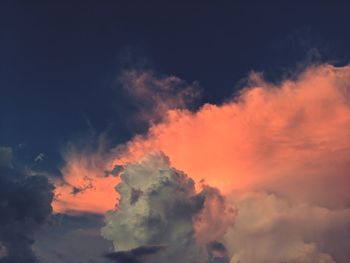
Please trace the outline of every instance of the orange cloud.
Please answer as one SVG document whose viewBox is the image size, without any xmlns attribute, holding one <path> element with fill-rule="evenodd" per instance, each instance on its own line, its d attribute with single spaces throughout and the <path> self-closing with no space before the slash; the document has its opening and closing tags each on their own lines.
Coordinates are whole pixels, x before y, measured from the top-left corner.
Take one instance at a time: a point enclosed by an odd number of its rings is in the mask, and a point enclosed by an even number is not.
<svg viewBox="0 0 350 263">
<path fill-rule="evenodd" d="M 182 170 L 197 182 L 204 180 L 206 184 L 219 188 L 225 194 L 246 189 L 261 188 L 283 190 L 284 195 L 290 193 L 293 197 L 308 200 L 319 200 L 320 203 L 333 205 L 350 198 L 348 188 L 350 181 L 348 173 L 350 166 L 350 66 L 335 68 L 329 64 L 309 68 L 295 79 L 284 81 L 278 84 L 271 84 L 254 75 L 255 86 L 244 88 L 241 93 L 222 105 L 205 104 L 198 112 L 173 109 L 168 111 L 164 122 L 151 126 L 146 136 L 137 136 L 125 145 L 117 147 L 109 165 L 115 165 L 137 160 L 144 155 L 157 151 L 163 151 L 170 159 L 172 165 L 178 169 Z M 55 210 L 64 211 L 68 210 L 102 212 L 112 208 L 115 204 L 114 186 L 119 179 L 97 176 L 95 171 L 86 168 L 86 163 L 70 159 L 63 171 L 65 182 L 71 185 L 80 184 L 86 174 L 93 179 L 94 188 L 81 194 L 71 195 L 62 187 L 57 188 L 58 195 L 54 206 Z M 332 193 L 331 198 L 326 193 Z"/>
<path fill-rule="evenodd" d="M 127 143 L 127 149 L 122 155 L 122 160 L 136 160 L 144 154 L 154 151 L 163 151 L 170 159 L 173 166 L 184 171 L 197 181 L 204 179 L 207 184 L 218 188 L 225 193 L 250 187 L 279 183 L 295 181 L 298 188 L 302 188 L 301 181 L 310 185 L 309 179 L 320 189 L 331 186 L 336 181 L 340 185 L 346 185 L 350 182 L 348 174 L 350 157 L 350 99 L 350 67 L 337 68 L 327 65 L 309 68 L 295 80 L 287 80 L 276 86 L 255 77 L 256 86 L 243 89 L 239 96 L 222 105 L 205 105 L 197 112 L 175 110 L 169 111 L 166 122 L 151 127 L 146 137 L 139 136 Z M 327 183 L 323 186 L 317 179 Z M 345 187 L 341 194 L 347 195 Z"/>
<path fill-rule="evenodd" d="M 55 180 L 55 198 L 52 204 L 53 210 L 57 213 L 63 212 L 70 213 L 88 212 L 102 214 L 108 210 L 114 208 L 118 201 L 118 195 L 114 188 L 120 181 L 118 177 L 111 175 L 106 176 L 105 171 L 109 170 L 108 159 L 104 159 L 102 154 L 99 153 L 95 154 L 78 153 L 74 151 L 70 151 L 66 156 L 66 163 L 62 170 L 63 178 L 62 180 Z"/>
</svg>

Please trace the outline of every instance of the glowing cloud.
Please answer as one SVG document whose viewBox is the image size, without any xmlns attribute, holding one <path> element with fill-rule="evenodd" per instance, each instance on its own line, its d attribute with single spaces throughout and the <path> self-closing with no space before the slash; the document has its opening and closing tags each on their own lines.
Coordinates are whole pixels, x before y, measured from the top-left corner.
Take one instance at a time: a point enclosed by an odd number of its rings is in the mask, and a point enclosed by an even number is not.
<svg viewBox="0 0 350 263">
<path fill-rule="evenodd" d="M 117 210 L 107 213 L 107 225 L 104 229 L 104 235 L 115 242 L 116 250 L 120 245 L 127 254 L 113 253 L 109 257 L 135 257 L 135 250 L 150 245 L 161 246 L 171 244 L 171 238 L 182 233 L 170 231 L 160 232 L 143 223 L 133 228 L 131 218 L 138 218 L 139 211 L 144 212 L 142 204 L 153 211 L 176 200 L 167 201 L 170 196 L 157 180 L 159 163 L 148 172 L 135 169 L 144 157 L 163 152 L 169 159 L 165 166 L 171 179 L 174 171 L 169 165 L 182 171 L 195 182 L 185 198 L 200 193 L 206 193 L 203 206 L 180 223 L 191 232 L 188 239 L 193 247 L 208 248 L 209 262 L 244 262 L 347 263 L 350 256 L 349 236 L 350 168 L 350 66 L 336 68 L 330 65 L 311 66 L 295 78 L 275 84 L 267 83 L 259 74 L 252 74 L 250 80 L 251 84 L 230 100 L 221 105 L 206 104 L 196 112 L 166 106 L 161 122 L 155 122 L 150 117 L 151 125 L 147 134 L 137 136 L 125 144 L 118 146 L 107 156 L 100 153 L 67 155 L 67 165 L 62 169 L 63 179 L 56 187 L 55 211 L 104 213 L 115 207 L 118 196 L 114 188 L 120 181 L 120 177 L 110 176 L 119 171 L 119 167 L 129 167 L 117 189 L 130 197 Z M 148 233 L 162 238 L 142 240 L 128 233 L 128 237 L 137 239 L 129 241 L 122 238 L 125 229 L 122 222 L 143 234 Z M 139 197 L 145 192 L 150 193 L 152 182 L 160 195 L 150 203 L 145 196 Z M 139 198 L 143 201 L 134 207 L 133 202 Z M 163 158 L 153 159 L 153 163 L 162 162 Z M 157 249 L 157 257 L 165 254 Z M 142 219 L 149 220 L 147 212 Z M 167 226 L 171 219 L 165 219 Z M 179 248 L 177 256 L 183 252 Z"/>
<path fill-rule="evenodd" d="M 53 209 L 57 213 L 61 212 L 72 213 L 88 212 L 102 214 L 111 209 L 117 204 L 118 194 L 115 190 L 115 186 L 119 183 L 118 173 L 113 173 L 113 167 L 108 165 L 108 158 L 104 159 L 105 156 L 100 152 L 92 154 L 82 153 L 78 153 L 74 150 L 70 150 L 65 157 L 66 159 L 66 164 L 62 169 L 62 173 L 64 176 L 63 180 L 59 180 L 55 179 L 55 198 L 52 204 Z"/>
<path fill-rule="evenodd" d="M 95 167 L 91 167 L 91 155 L 74 158 L 67 157 L 67 165 L 63 169 L 64 185 L 57 187 L 54 207 L 56 211 L 86 211 L 102 213 L 114 207 L 116 195 L 113 189 L 119 178 L 103 176 L 103 171 L 117 165 L 136 160 L 149 153 L 162 151 L 169 157 L 171 165 L 191 176 L 197 183 L 204 179 L 206 184 L 216 187 L 226 194 L 236 190 L 241 191 L 248 189 L 261 188 L 277 191 L 296 199 L 313 201 L 323 205 L 340 205 L 350 197 L 348 172 L 350 151 L 350 106 L 349 102 L 350 78 L 350 67 L 337 68 L 330 65 L 312 66 L 293 80 L 286 80 L 278 84 L 267 83 L 256 74 L 252 74 L 253 85 L 244 89 L 229 101 L 222 105 L 205 104 L 198 112 L 173 109 L 167 111 L 167 115 L 162 123 L 151 125 L 147 136 L 137 136 L 125 145 L 116 148 L 107 161 L 101 159 Z M 89 178 L 93 186 L 82 193 L 72 194 L 70 190 L 65 190 L 66 185 L 84 187 L 84 178 Z"/>
<path fill-rule="evenodd" d="M 239 95 L 223 105 L 204 105 L 199 111 L 194 113 L 184 110 L 170 110 L 165 122 L 151 127 L 147 136 L 137 136 L 126 145 L 126 149 L 116 159 L 115 163 L 136 160 L 145 154 L 155 151 L 163 151 L 170 159 L 173 166 L 185 172 L 198 182 L 203 179 L 208 184 L 218 188 L 226 194 L 234 190 L 263 186 L 281 190 L 280 184 L 285 184 L 284 191 L 295 193 L 302 198 L 334 203 L 350 197 L 347 186 L 350 181 L 348 173 L 349 169 L 350 143 L 349 137 L 350 129 L 350 67 L 336 68 L 328 64 L 308 69 L 294 80 L 287 80 L 277 85 L 266 83 L 263 79 L 253 75 L 255 86 L 243 89 Z M 330 185 L 333 190 L 336 183 L 338 191 L 332 196 L 332 200 L 325 196 L 323 191 L 331 192 Z M 312 183 L 312 192 L 308 186 Z"/>
</svg>

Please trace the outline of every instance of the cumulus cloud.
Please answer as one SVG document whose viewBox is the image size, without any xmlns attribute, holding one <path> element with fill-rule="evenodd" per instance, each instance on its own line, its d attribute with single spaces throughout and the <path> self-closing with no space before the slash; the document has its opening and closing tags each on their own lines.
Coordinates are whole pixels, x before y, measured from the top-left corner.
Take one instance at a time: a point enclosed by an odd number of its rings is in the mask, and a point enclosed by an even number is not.
<svg viewBox="0 0 350 263">
<path fill-rule="evenodd" d="M 164 122 L 152 126 L 146 136 L 137 136 L 126 144 L 120 155 L 115 157 L 115 164 L 137 159 L 148 153 L 155 151 L 163 151 L 170 159 L 173 166 L 185 172 L 197 182 L 204 180 L 208 184 L 218 188 L 226 194 L 234 190 L 239 190 L 265 187 L 275 191 L 283 189 L 282 193 L 294 198 L 316 202 L 321 205 L 340 205 L 350 197 L 347 185 L 350 181 L 349 174 L 350 141 L 348 137 L 350 129 L 350 106 L 349 101 L 350 67 L 337 68 L 329 65 L 322 65 L 309 68 L 293 80 L 285 80 L 278 84 L 268 83 L 255 74 L 252 85 L 242 90 L 238 96 L 222 105 L 207 104 L 195 113 L 185 110 L 173 110 L 168 112 L 168 117 Z"/>
<path fill-rule="evenodd" d="M 114 187 L 119 181 L 118 175 L 123 165 L 113 165 L 113 159 L 115 156 L 116 149 L 109 154 L 104 153 L 106 152 L 102 142 L 95 152 L 87 151 L 80 151 L 71 146 L 64 152 L 63 156 L 65 160 L 65 164 L 61 171 L 63 178 L 59 179 L 55 178 L 55 199 L 53 203 L 54 212 L 77 213 L 81 213 L 88 212 L 101 214 L 113 208 L 119 195 L 114 191 Z M 199 95 L 199 89 L 196 83 L 189 84 L 177 77 L 173 76 L 161 76 L 150 70 L 145 71 L 132 69 L 123 71 L 120 75 L 119 79 L 122 89 L 126 92 L 127 96 L 135 108 L 135 114 L 136 122 L 149 125 L 160 122 L 169 110 L 174 109 L 187 108 Z M 108 200 L 103 198 L 107 195 L 109 196 Z"/>
<path fill-rule="evenodd" d="M 44 222 L 47 217 L 51 212 L 51 203 L 53 195 L 52 191 L 53 189 L 46 177 L 33 175 L 29 176 L 14 167 L 12 163 L 12 152 L 11 148 L 5 147 L 0 147 L 0 241 L 0 262 L 5 263 L 29 263 L 37 261 L 30 247 L 34 242 L 33 235 Z"/>
<path fill-rule="evenodd" d="M 219 190 L 206 185 L 201 185 L 201 191 L 199 194 L 204 198 L 204 204 L 200 212 L 195 216 L 194 221 L 195 228 L 196 232 L 196 240 L 199 245 L 203 246 L 207 246 L 209 255 L 211 252 L 214 256 L 218 243 L 217 241 L 222 239 L 223 235 L 227 232 L 229 227 L 233 225 L 236 217 L 237 212 L 235 204 L 232 205 L 226 202 L 226 198 L 222 196 Z"/>
<path fill-rule="evenodd" d="M 246 88 L 222 105 L 206 104 L 196 112 L 171 106 L 159 111 L 163 114 L 160 122 L 152 122 L 147 135 L 138 135 L 128 142 L 115 148 L 108 157 L 108 170 L 105 165 L 98 170 L 112 171 L 114 167 L 124 167 L 128 163 L 136 163 L 145 156 L 161 151 L 168 156 L 172 166 L 184 172 L 194 181 L 187 193 L 196 196 L 207 191 L 200 210 L 187 207 L 188 213 L 179 230 L 165 228 L 162 232 L 152 231 L 142 223 L 149 217 L 135 216 L 150 211 L 161 211 L 165 207 L 172 207 L 177 198 L 169 200 L 165 198 L 174 194 L 173 189 L 158 182 L 160 171 L 151 173 L 149 168 L 137 168 L 143 176 L 137 176 L 133 169 L 140 166 L 126 166 L 122 181 L 117 190 L 122 195 L 118 210 L 108 213 L 104 235 L 115 242 L 116 250 L 129 251 L 141 246 L 153 245 L 152 239 L 170 244 L 181 235 L 196 247 L 187 246 L 183 252 L 181 246 L 176 254 L 185 257 L 193 248 L 200 247 L 202 256 L 204 246 L 211 260 L 238 262 L 306 263 L 310 262 L 325 263 L 337 262 L 347 263 L 349 258 L 349 232 L 350 174 L 350 139 L 350 66 L 336 67 L 327 64 L 310 67 L 294 78 L 275 83 L 267 83 L 260 74 L 253 74 Z M 100 200 L 110 201 L 114 185 L 108 184 L 105 191 L 98 191 Z M 157 199 L 150 204 L 147 200 L 151 182 L 155 184 Z M 89 199 L 74 197 L 62 200 L 75 203 L 77 208 Z M 217 195 L 211 196 L 215 191 L 212 187 L 218 188 L 227 199 L 222 199 Z M 97 181 L 91 184 L 99 186 L 100 178 L 92 173 L 91 178 Z M 81 180 L 81 174 L 71 172 L 73 180 Z M 160 257 L 172 250 L 165 249 L 155 255 Z M 99 210 L 103 212 L 113 208 L 114 204 Z M 211 241 L 218 242 L 216 246 L 206 246 Z M 84 155 L 81 160 L 89 160 L 91 155 Z M 189 201 L 188 196 L 175 196 L 180 198 Z M 168 168 L 168 177 L 175 172 Z M 218 244 L 222 244 L 227 250 L 220 249 Z M 177 225 L 176 216 L 171 222 Z M 134 233 L 127 227 L 133 225 Z M 136 81 L 133 85 L 144 85 Z M 95 190 L 91 186 L 91 196 Z M 223 255 L 218 260 L 215 255 Z"/>
<path fill-rule="evenodd" d="M 196 241 L 194 221 L 204 207 L 206 198 L 209 192 L 212 198 L 219 193 L 213 191 L 205 190 L 197 194 L 194 187 L 194 181 L 181 172 L 171 167 L 169 161 L 165 155 L 158 153 L 132 164 L 127 164 L 121 176 L 122 181 L 116 188 L 121 198 L 117 209 L 106 214 L 106 225 L 102 230 L 102 235 L 109 240 L 113 241 L 117 253 L 109 254 L 111 258 L 125 262 L 137 262 L 136 259 L 139 255 L 138 251 L 154 252 L 150 262 L 198 262 L 203 255 L 203 251 Z"/>
<path fill-rule="evenodd" d="M 274 194 L 270 194 L 261 192 L 255 192 L 233 197 L 231 201 L 236 204 L 238 211 L 235 223 L 225 234 L 225 243 L 232 256 L 231 263 L 246 262 L 289 262 L 308 263 L 315 262 L 322 263 L 347 262 L 350 257 L 349 249 L 350 223 L 350 207 L 344 208 L 331 209 L 317 206 L 305 203 L 292 203 Z"/>
<path fill-rule="evenodd" d="M 348 262 L 350 248 L 348 240 L 350 235 L 350 207 L 335 207 L 331 208 L 287 199 L 276 194 L 261 191 L 249 192 L 238 192 L 222 197 L 217 189 L 203 185 L 200 192 L 196 193 L 193 181 L 174 169 L 169 167 L 169 162 L 164 155 L 158 154 L 141 160 L 135 164 L 128 164 L 122 174 L 122 181 L 117 187 L 121 200 L 117 209 L 106 214 L 106 225 L 102 231 L 104 237 L 114 242 L 116 252 L 106 255 L 115 262 L 161 262 L 174 260 L 184 262 L 240 263 L 238 262 L 275 263 L 323 263 Z M 148 248 L 145 254 L 136 252 Z M 207 257 L 204 252 L 206 246 Z"/>
</svg>

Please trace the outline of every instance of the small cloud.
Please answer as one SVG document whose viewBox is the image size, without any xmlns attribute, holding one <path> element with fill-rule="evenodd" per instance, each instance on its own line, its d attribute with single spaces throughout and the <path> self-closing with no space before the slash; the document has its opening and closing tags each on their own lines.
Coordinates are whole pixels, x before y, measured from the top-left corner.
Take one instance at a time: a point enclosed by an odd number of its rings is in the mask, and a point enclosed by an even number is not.
<svg viewBox="0 0 350 263">
<path fill-rule="evenodd" d="M 11 147 L 0 146 L 0 167 L 7 167 L 11 166 L 12 157 L 13 155 L 13 151 Z"/>
<path fill-rule="evenodd" d="M 208 252 L 209 260 L 210 263 L 227 263 L 230 261 L 228 256 L 226 248 L 222 243 L 215 241 L 208 243 L 207 248 Z"/>
<path fill-rule="evenodd" d="M 45 157 L 44 153 L 39 153 L 34 160 L 36 162 L 42 162 L 43 161 Z"/>
<path fill-rule="evenodd" d="M 8 254 L 6 246 L 0 242 L 0 260 L 8 256 L 6 255 Z"/>
</svg>

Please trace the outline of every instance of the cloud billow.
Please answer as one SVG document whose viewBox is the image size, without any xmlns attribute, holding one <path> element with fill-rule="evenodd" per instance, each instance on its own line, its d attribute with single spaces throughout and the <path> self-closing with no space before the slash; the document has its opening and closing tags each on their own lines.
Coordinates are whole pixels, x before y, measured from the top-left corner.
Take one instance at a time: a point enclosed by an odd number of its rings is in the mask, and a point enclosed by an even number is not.
<svg viewBox="0 0 350 263">
<path fill-rule="evenodd" d="M 113 241 L 116 252 L 108 256 L 117 262 L 139 262 L 138 258 L 142 257 L 143 262 L 183 262 L 191 263 L 207 257 L 205 249 L 199 245 L 196 239 L 196 229 L 195 222 L 203 210 L 206 203 L 206 198 L 219 193 L 205 189 L 199 193 L 195 192 L 194 181 L 181 172 L 171 167 L 168 158 L 162 152 L 144 158 L 137 163 L 127 164 L 121 175 L 121 182 L 116 188 L 121 198 L 117 209 L 106 214 L 106 225 L 102 230 L 102 235 L 107 239 Z M 153 253 L 135 253 L 140 251 Z M 135 191 L 138 193 L 135 198 Z"/>
</svg>

